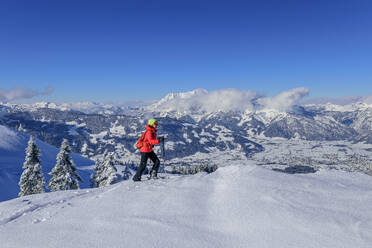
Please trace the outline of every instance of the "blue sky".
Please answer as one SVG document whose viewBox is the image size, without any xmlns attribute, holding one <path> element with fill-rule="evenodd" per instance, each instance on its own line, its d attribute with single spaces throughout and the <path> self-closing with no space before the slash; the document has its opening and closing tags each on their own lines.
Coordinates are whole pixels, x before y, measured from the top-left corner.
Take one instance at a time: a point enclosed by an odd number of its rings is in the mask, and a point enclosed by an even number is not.
<svg viewBox="0 0 372 248">
<path fill-rule="evenodd" d="M 17 86 L 24 86 L 40 92 L 50 85 L 54 88 L 53 94 L 36 97 L 32 100 L 67 101 L 119 101 L 160 98 L 170 92 L 179 92 L 202 88 L 209 90 L 232 88 L 244 90 L 254 90 L 272 95 L 297 87 L 309 88 L 312 97 L 336 97 L 348 95 L 372 95 L 372 0 L 344 0 L 302 1 L 298 0 L 244 1 L 205 1 L 201 0 L 153 1 L 134 0 L 130 1 L 76 1 L 2 0 L 0 4 L 0 89 L 9 90 Z"/>
</svg>

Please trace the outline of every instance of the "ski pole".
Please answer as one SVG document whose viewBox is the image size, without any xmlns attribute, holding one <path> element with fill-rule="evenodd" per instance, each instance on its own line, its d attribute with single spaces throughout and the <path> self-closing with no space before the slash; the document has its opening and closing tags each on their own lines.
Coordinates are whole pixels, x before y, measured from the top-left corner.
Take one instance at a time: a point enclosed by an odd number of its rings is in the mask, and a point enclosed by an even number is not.
<svg viewBox="0 0 372 248">
<path fill-rule="evenodd" d="M 166 158 L 165 157 L 165 142 L 163 139 L 162 146 L 162 156 L 165 163 Z"/>
<path fill-rule="evenodd" d="M 161 147 L 162 150 L 163 164 L 165 175 L 166 177 L 167 175 L 167 173 L 165 165 L 166 160 L 165 153 L 165 140 L 163 140 Z"/>
</svg>

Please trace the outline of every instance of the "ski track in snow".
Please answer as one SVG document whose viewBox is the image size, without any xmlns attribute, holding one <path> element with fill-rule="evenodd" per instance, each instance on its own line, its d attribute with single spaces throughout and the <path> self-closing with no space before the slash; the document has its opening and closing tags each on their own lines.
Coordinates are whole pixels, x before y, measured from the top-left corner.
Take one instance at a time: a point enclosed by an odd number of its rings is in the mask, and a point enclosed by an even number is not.
<svg viewBox="0 0 372 248">
<path fill-rule="evenodd" d="M 27 205 L 25 207 L 14 213 L 10 216 L 2 219 L 0 219 L 0 228 L 7 224 L 16 221 L 20 218 L 26 215 L 48 208 L 55 208 L 62 204 L 66 204 L 71 206 L 71 200 L 85 196 L 91 197 L 92 195 L 91 190 L 81 190 L 79 191 L 75 191 L 73 196 L 69 195 L 65 197 L 49 202 L 42 204 L 34 204 L 31 200 L 25 199 L 21 201 Z M 161 178 L 157 180 L 148 180 L 146 179 L 140 182 L 134 182 L 128 185 L 126 189 L 129 191 L 140 190 L 141 187 L 148 186 L 154 186 L 148 189 L 150 190 L 154 187 L 165 186 L 165 179 Z M 122 186 L 118 184 L 119 185 L 112 186 L 104 191 L 100 192 L 95 192 L 94 195 L 95 198 L 100 198 L 109 193 L 116 190 Z"/>
<path fill-rule="evenodd" d="M 74 198 L 78 198 L 88 194 L 91 190 L 88 190 L 83 193 L 81 192 L 73 192 L 76 194 L 73 196 L 63 197 L 63 198 L 53 201 L 42 204 L 33 204 L 31 200 L 22 200 L 23 203 L 26 203 L 26 207 L 14 213 L 9 217 L 0 220 L 0 227 L 1 227 L 9 223 L 16 221 L 23 216 L 30 214 L 37 211 L 40 211 L 46 208 L 53 208 L 58 206 L 58 205 L 67 203 L 67 205 L 71 205 L 72 204 L 67 201 L 74 199 Z"/>
</svg>

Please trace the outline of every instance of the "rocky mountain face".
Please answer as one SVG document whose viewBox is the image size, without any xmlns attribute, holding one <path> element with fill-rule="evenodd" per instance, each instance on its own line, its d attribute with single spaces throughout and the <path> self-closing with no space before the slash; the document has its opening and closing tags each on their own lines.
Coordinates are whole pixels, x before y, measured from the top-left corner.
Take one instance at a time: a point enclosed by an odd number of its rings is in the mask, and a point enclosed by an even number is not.
<svg viewBox="0 0 372 248">
<path fill-rule="evenodd" d="M 239 150 L 248 157 L 256 153 L 265 150 L 263 146 L 253 141 L 256 136 L 271 138 L 278 137 L 289 139 L 320 140 L 330 141 L 335 140 L 346 140 L 356 142 L 372 143 L 372 108 L 365 105 L 349 109 L 334 109 L 326 108 L 322 105 L 312 105 L 295 108 L 288 112 L 281 112 L 273 110 L 264 110 L 240 112 L 236 111 L 207 113 L 200 114 L 196 117 L 189 113 L 165 112 L 151 113 L 151 115 L 142 108 L 138 108 L 136 115 L 129 115 L 121 113 L 110 114 L 98 113 L 85 113 L 68 109 L 48 108 L 44 106 L 30 109 L 22 108 L 16 105 L 8 106 L 0 105 L 0 123 L 14 129 L 21 130 L 38 138 L 58 148 L 64 138 L 68 139 L 74 152 L 82 154 L 88 157 L 94 157 L 102 154 L 105 150 L 116 151 L 119 156 L 124 156 L 136 152 L 135 143 L 143 131 L 149 116 L 159 119 L 159 126 L 158 135 L 165 135 L 167 144 L 167 158 L 191 156 L 196 153 L 207 153 L 217 151 Z"/>
</svg>

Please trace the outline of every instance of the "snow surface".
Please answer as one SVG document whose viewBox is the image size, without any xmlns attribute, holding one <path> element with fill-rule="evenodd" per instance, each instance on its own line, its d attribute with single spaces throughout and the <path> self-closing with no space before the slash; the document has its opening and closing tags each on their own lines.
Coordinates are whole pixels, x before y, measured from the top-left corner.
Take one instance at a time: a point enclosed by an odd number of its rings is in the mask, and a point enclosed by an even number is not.
<svg viewBox="0 0 372 248">
<path fill-rule="evenodd" d="M 18 184 L 21 174 L 23 170 L 22 166 L 25 159 L 25 150 L 30 136 L 24 133 L 13 130 L 1 125 L 0 126 L 0 201 L 8 200 L 17 197 L 20 190 Z M 42 164 L 41 164 L 45 178 L 49 181 L 50 176 L 46 173 L 49 173 L 56 163 L 56 156 L 59 151 L 60 150 L 37 139 L 34 139 L 42 154 L 41 158 Z M 79 175 L 83 178 L 84 182 L 79 186 L 84 187 L 89 187 L 89 177 L 91 172 L 91 168 L 94 162 L 75 154 L 71 156 L 77 167 Z"/>
<path fill-rule="evenodd" d="M 126 181 L 103 188 L 57 192 L 28 196 L 0 203 L 0 239 L 2 248 L 31 247 L 157 247 L 161 248 L 172 247 L 253 247 L 281 247 L 347 247 L 370 248 L 372 241 L 372 182 L 370 177 L 364 174 L 325 170 L 312 174 L 291 175 L 270 170 L 256 166 L 252 162 L 245 165 L 233 164 L 219 169 L 213 174 L 199 174 L 192 176 L 174 176 L 167 179 L 138 182 Z"/>
</svg>

